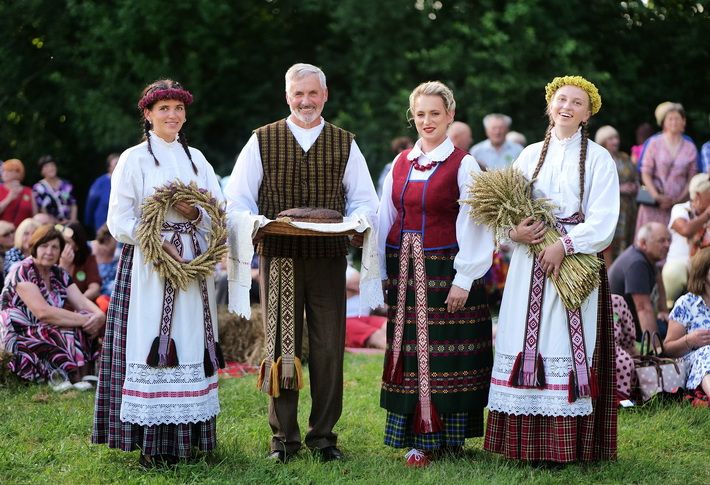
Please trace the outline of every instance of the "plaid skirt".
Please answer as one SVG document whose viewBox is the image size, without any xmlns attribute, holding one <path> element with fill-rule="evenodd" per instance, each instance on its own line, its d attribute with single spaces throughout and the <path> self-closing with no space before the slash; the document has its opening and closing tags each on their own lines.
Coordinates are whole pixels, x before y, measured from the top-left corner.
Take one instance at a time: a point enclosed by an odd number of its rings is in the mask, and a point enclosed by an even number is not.
<svg viewBox="0 0 710 485">
<path fill-rule="evenodd" d="M 123 387 L 126 369 L 125 354 L 134 246 L 125 244 L 123 247 L 117 270 L 116 281 L 109 308 L 101 357 L 99 379 L 96 396 L 93 430 L 91 440 L 93 444 L 106 444 L 110 447 L 128 451 L 140 449 L 143 454 L 153 456 L 161 454 L 183 457 L 190 457 L 194 448 L 204 451 L 212 451 L 216 446 L 216 417 L 203 422 L 144 426 L 120 421 L 120 413 Z"/>
<path fill-rule="evenodd" d="M 494 411 L 489 412 L 484 445 L 484 449 L 493 452 L 503 454 L 506 458 L 527 461 L 546 461 L 564 463 L 579 461 L 615 460 L 617 456 L 617 421 L 614 331 L 611 301 L 606 268 L 602 266 L 597 315 L 597 335 L 593 358 L 593 367 L 597 372 L 599 395 L 593 403 L 593 411 L 591 415 L 574 417 L 527 415 L 515 415 Z"/>
<path fill-rule="evenodd" d="M 483 435 L 483 413 L 453 413 L 439 415 L 443 426 L 440 432 L 421 434 L 414 434 L 412 430 L 411 415 L 405 415 L 389 412 L 386 419 L 384 444 L 396 448 L 415 448 L 419 450 L 431 451 L 446 447 L 463 446 L 466 438 L 479 437 Z"/>
</svg>

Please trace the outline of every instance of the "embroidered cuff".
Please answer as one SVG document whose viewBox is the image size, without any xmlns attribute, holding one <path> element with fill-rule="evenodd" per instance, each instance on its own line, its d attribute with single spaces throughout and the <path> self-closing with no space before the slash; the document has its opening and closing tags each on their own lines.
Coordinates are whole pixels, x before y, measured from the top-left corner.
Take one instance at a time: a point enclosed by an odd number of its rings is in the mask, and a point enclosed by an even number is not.
<svg viewBox="0 0 710 485">
<path fill-rule="evenodd" d="M 575 253 L 575 250 L 573 242 L 570 236 L 569 235 L 565 235 L 560 238 L 563 244 L 565 255 L 571 255 Z"/>
<path fill-rule="evenodd" d="M 196 226 L 200 225 L 205 218 L 205 217 L 209 218 L 209 217 L 205 210 L 199 206 L 195 206 L 198 210 L 198 215 L 196 219 L 189 221 Z"/>
</svg>

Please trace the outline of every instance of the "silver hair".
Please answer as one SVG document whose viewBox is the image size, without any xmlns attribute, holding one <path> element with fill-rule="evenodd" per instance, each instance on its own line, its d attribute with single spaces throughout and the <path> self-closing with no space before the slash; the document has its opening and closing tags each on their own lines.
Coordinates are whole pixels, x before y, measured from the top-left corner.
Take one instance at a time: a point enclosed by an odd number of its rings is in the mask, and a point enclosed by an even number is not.
<svg viewBox="0 0 710 485">
<path fill-rule="evenodd" d="M 641 241 L 646 241 L 650 240 L 655 229 L 666 229 L 666 226 L 660 223 L 652 221 L 644 224 L 639 228 L 636 234 L 635 243 L 638 247 Z"/>
<path fill-rule="evenodd" d="M 489 123 L 494 120 L 501 120 L 505 123 L 508 129 L 512 124 L 512 118 L 507 115 L 499 113 L 490 113 L 483 118 L 483 122 L 484 128 L 488 128 Z"/>
<path fill-rule="evenodd" d="M 430 81 L 422 83 L 413 90 L 409 97 L 409 119 L 411 120 L 415 102 L 418 97 L 423 95 L 432 96 L 438 96 L 442 99 L 446 112 L 449 113 L 455 110 L 456 104 L 453 93 L 445 84 L 439 81 Z"/>
<path fill-rule="evenodd" d="M 506 135 L 506 141 L 516 143 L 520 145 L 525 146 L 527 145 L 527 140 L 524 134 L 521 133 L 516 131 L 509 131 Z"/>
<path fill-rule="evenodd" d="M 637 232 L 636 236 L 635 241 L 637 245 L 642 241 L 648 240 L 650 236 L 652 231 L 652 227 L 650 223 L 648 223 L 641 226 Z"/>
<path fill-rule="evenodd" d="M 323 89 L 327 89 L 326 77 L 323 71 L 319 68 L 311 64 L 303 63 L 298 63 L 291 66 L 287 71 L 285 75 L 285 87 L 287 94 L 291 84 L 294 80 L 301 79 L 309 75 L 317 75 L 321 86 Z"/>
</svg>

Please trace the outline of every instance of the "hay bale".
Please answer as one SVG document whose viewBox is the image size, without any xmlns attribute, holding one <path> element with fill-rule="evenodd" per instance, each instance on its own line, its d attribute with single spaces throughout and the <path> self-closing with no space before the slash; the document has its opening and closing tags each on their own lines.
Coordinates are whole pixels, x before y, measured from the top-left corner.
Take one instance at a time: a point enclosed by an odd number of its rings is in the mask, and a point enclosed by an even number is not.
<svg viewBox="0 0 710 485">
<path fill-rule="evenodd" d="M 252 306 L 252 317 L 248 320 L 228 311 L 226 306 L 220 305 L 218 311 L 219 341 L 225 360 L 258 365 L 263 358 L 264 346 L 264 332 L 261 317 L 261 309 L 259 305 Z"/>
<path fill-rule="evenodd" d="M 257 304 L 251 307 L 251 319 L 247 320 L 228 311 L 226 306 L 218 306 L 219 341 L 225 360 L 255 365 L 259 365 L 265 356 L 265 337 L 262 319 L 261 306 Z M 305 364 L 308 354 L 307 325 L 304 325 L 302 360 Z"/>
</svg>

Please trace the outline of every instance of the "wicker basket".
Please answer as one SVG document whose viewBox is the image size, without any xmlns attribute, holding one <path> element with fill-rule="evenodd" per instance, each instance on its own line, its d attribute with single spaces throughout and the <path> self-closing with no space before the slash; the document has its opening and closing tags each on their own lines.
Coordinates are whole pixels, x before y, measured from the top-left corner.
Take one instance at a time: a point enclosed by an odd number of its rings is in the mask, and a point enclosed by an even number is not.
<svg viewBox="0 0 710 485">
<path fill-rule="evenodd" d="M 259 229 L 259 234 L 266 236 L 292 236 L 325 237 L 331 237 L 353 235 L 358 232 L 354 230 L 339 232 L 321 232 L 309 229 L 302 229 L 294 226 L 288 222 L 284 221 L 276 220 Z"/>
</svg>

